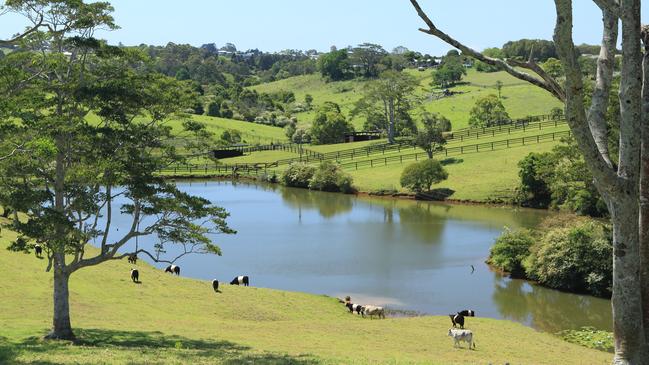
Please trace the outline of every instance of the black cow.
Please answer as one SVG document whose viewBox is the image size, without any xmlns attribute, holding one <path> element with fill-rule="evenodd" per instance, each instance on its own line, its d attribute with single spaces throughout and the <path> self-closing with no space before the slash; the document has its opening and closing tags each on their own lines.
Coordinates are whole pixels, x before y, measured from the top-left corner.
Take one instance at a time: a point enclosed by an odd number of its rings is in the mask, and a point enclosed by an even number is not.
<svg viewBox="0 0 649 365">
<path fill-rule="evenodd" d="M 219 281 L 215 279 L 212 282 L 212 286 L 214 290 L 214 291 L 218 293 L 219 291 L 218 289 L 219 285 Z"/>
<path fill-rule="evenodd" d="M 136 269 L 131 269 L 131 277 L 132 281 L 136 283 L 139 282 L 139 271 Z"/>
<path fill-rule="evenodd" d="M 180 267 L 176 265 L 170 265 L 165 269 L 165 273 L 166 272 L 178 275 L 179 277 L 180 273 Z"/>
<path fill-rule="evenodd" d="M 236 276 L 230 283 L 230 285 L 240 285 L 249 286 L 249 277 L 247 276 Z"/>
<path fill-rule="evenodd" d="M 452 324 L 454 328 L 458 325 L 459 325 L 461 329 L 464 329 L 464 316 L 458 313 L 459 314 L 449 314 L 450 319 L 451 317 Z"/>
<path fill-rule="evenodd" d="M 475 311 L 473 310 L 463 310 L 457 313 L 465 317 L 474 317 L 475 315 Z"/>
<path fill-rule="evenodd" d="M 128 256 L 128 263 L 135 264 L 137 263 L 137 254 L 132 254 Z"/>
<path fill-rule="evenodd" d="M 37 258 L 38 258 L 42 257 L 42 253 L 43 251 L 42 246 L 40 244 L 36 244 L 34 247 L 35 251 L 35 254 Z"/>
<path fill-rule="evenodd" d="M 364 307 L 358 304 L 354 304 L 350 302 L 348 302 L 347 304 L 346 302 L 346 306 L 349 310 L 352 314 L 355 310 L 359 316 L 360 315 Z"/>
</svg>

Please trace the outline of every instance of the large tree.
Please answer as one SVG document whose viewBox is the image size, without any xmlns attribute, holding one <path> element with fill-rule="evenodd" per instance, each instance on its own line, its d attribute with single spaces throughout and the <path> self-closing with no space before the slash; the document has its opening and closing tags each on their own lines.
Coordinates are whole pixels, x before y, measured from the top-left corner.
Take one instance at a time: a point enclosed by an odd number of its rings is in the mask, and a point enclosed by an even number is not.
<svg viewBox="0 0 649 365">
<path fill-rule="evenodd" d="M 409 113 L 417 101 L 414 93 L 415 89 L 418 84 L 416 79 L 412 75 L 405 73 L 392 70 L 381 72 L 380 78 L 369 83 L 364 91 L 364 95 L 355 105 L 351 115 L 365 115 L 367 120 L 380 118 L 385 122 L 379 124 L 387 126 L 387 131 L 389 143 L 394 143 L 396 134 L 396 128 L 400 121 L 406 121 L 410 118 Z"/>
<path fill-rule="evenodd" d="M 559 83 L 530 58 L 526 61 L 514 60 L 505 61 L 488 57 L 466 46 L 438 28 L 422 9 L 416 0 L 409 0 L 427 27 L 419 30 L 437 37 L 480 61 L 499 67 L 515 77 L 545 89 L 565 104 L 567 121 L 600 193 L 608 206 L 613 226 L 613 286 L 612 303 L 615 345 L 614 364 L 649 364 L 649 107 L 649 28 L 640 26 L 640 0 L 592 0 L 601 9 L 603 26 L 602 43 L 597 64 L 596 79 L 589 106 L 585 106 L 585 91 L 578 51 L 573 40 L 573 9 L 571 0 L 555 0 L 556 20 L 554 43 L 565 74 L 564 85 Z M 617 162 L 613 163 L 609 149 L 607 123 L 607 107 L 613 76 L 615 49 L 618 39 L 619 23 L 621 23 L 622 61 L 619 94 L 619 150 Z M 531 71 L 537 75 L 521 71 L 521 68 Z"/>
<path fill-rule="evenodd" d="M 5 134 L 0 146 L 6 158 L 0 163 L 2 202 L 18 213 L 7 225 L 19 235 L 9 248 L 18 251 L 28 251 L 39 243 L 46 256 L 46 270 L 53 272 L 53 324 L 49 339 L 72 339 L 68 285 L 70 276 L 78 270 L 135 254 L 147 255 L 155 262 L 173 262 L 180 256 L 194 252 L 220 254 L 220 250 L 207 236 L 212 233 L 234 233 L 226 224 L 228 213 L 205 199 L 189 195 L 156 174 L 163 166 L 183 160 L 174 147 L 178 141 L 190 150 L 196 141 L 208 138 L 203 126 L 189 120 L 183 123 L 185 132 L 173 135 L 166 121 L 193 103 L 195 96 L 189 84 L 152 72 L 153 66 L 147 57 L 138 51 L 109 46 L 92 37 L 97 28 L 114 29 L 111 5 L 105 2 L 85 3 L 81 0 L 17 0 L 6 2 L 7 9 L 24 16 L 40 27 L 20 39 L 20 50 L 0 61 L 0 76 L 5 76 L 0 107 L 0 126 L 13 132 Z M 128 244 L 138 237 L 149 235 L 158 238 L 154 247 L 143 246 L 134 249 Z M 178 244 L 180 254 L 173 259 L 160 256 L 170 244 Z M 129 225 L 117 231 L 114 221 L 117 214 L 130 217 Z M 95 241 L 96 250 L 87 246 Z"/>
</svg>

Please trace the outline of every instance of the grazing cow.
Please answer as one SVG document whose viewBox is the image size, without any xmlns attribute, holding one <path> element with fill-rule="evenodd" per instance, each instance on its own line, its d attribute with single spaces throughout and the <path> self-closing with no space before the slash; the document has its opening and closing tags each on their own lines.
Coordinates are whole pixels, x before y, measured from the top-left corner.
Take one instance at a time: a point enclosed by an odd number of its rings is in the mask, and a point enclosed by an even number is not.
<svg viewBox="0 0 649 365">
<path fill-rule="evenodd" d="M 135 264 L 137 263 L 137 254 L 132 254 L 128 256 L 128 263 Z"/>
<path fill-rule="evenodd" d="M 131 278 L 133 282 L 137 283 L 139 280 L 139 271 L 136 269 L 131 269 Z"/>
<path fill-rule="evenodd" d="M 474 317 L 475 315 L 475 311 L 473 310 L 463 310 L 459 312 L 457 313 L 465 317 Z"/>
<path fill-rule="evenodd" d="M 42 256 L 42 252 L 43 250 L 41 245 L 40 244 L 36 244 L 34 247 L 35 251 L 35 254 L 37 258 L 40 258 Z"/>
<path fill-rule="evenodd" d="M 473 339 L 473 335 L 472 331 L 468 330 L 460 329 L 455 329 L 451 328 L 448 332 L 448 336 L 453 338 L 454 342 L 454 347 L 461 347 L 461 341 L 466 341 L 469 345 L 469 349 L 473 348 L 474 349 L 477 347 Z"/>
<path fill-rule="evenodd" d="M 386 319 L 385 318 L 384 310 L 382 307 L 376 306 L 369 305 L 362 307 L 361 315 L 366 316 L 364 315 L 369 315 L 372 320 L 375 315 L 376 315 L 380 318 Z"/>
<path fill-rule="evenodd" d="M 169 265 L 165 270 L 165 272 L 167 272 L 178 275 L 179 277 L 180 273 L 180 267 L 176 265 Z"/>
<path fill-rule="evenodd" d="M 212 282 L 212 286 L 214 290 L 214 291 L 218 293 L 219 291 L 218 289 L 219 285 L 219 281 L 216 279 L 215 278 Z"/>
<path fill-rule="evenodd" d="M 459 314 L 449 314 L 449 316 L 451 319 L 453 327 L 454 327 L 455 329 L 458 324 L 462 330 L 464 327 L 464 316 L 458 313 Z"/>
<path fill-rule="evenodd" d="M 357 313 L 357 315 L 360 315 L 363 310 L 363 306 L 362 306 L 358 304 L 354 304 L 350 302 L 349 302 L 345 304 L 347 305 L 345 306 L 349 309 L 350 313 L 353 313 L 355 310 Z"/>
<path fill-rule="evenodd" d="M 249 277 L 247 276 L 236 276 L 230 283 L 230 285 L 240 285 L 249 286 Z"/>
</svg>

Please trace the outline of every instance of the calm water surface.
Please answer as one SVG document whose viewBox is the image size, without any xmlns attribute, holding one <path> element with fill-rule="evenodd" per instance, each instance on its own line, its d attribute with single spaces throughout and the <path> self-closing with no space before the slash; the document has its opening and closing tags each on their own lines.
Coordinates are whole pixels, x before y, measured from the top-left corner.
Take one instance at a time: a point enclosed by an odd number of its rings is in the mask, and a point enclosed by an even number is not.
<svg viewBox="0 0 649 365">
<path fill-rule="evenodd" d="M 202 196 L 227 209 L 231 214 L 228 222 L 239 234 L 213 236 L 214 241 L 222 248 L 223 256 L 201 255 L 185 256 L 178 261 L 183 275 L 208 280 L 215 278 L 227 283 L 237 275 L 249 275 L 253 286 L 330 295 L 340 297 L 350 294 L 354 302 L 382 305 L 392 309 L 413 310 L 429 314 L 448 314 L 463 309 L 474 309 L 479 316 L 514 320 L 541 330 L 553 332 L 563 329 L 591 326 L 611 330 L 610 301 L 547 289 L 521 280 L 512 280 L 491 271 L 485 263 L 491 245 L 504 228 L 533 227 L 549 214 L 543 211 L 364 198 L 260 184 L 218 182 L 178 182 L 182 190 Z M 121 217 L 117 226 L 128 228 L 128 217 Z M 153 239 L 140 239 L 139 245 L 153 245 Z"/>
</svg>

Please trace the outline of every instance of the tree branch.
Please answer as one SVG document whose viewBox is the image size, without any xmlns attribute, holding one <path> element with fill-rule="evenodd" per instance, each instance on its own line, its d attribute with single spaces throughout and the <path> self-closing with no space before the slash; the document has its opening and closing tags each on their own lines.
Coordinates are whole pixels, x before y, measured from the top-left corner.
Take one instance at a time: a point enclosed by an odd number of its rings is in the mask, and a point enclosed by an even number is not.
<svg viewBox="0 0 649 365">
<path fill-rule="evenodd" d="M 602 11 L 603 12 L 607 12 L 616 17 L 619 17 L 620 13 L 620 5 L 618 0 L 593 0 L 593 1 Z"/>
<path fill-rule="evenodd" d="M 0 40 L 0 46 L 3 45 L 11 45 L 19 41 L 27 36 L 32 33 L 36 31 L 41 27 L 45 25 L 44 23 L 44 19 L 43 14 L 39 14 L 39 19 L 33 27 L 20 34 L 17 35 L 10 39 L 6 40 Z"/>
<path fill-rule="evenodd" d="M 608 143 L 606 114 L 608 107 L 614 67 L 615 50 L 618 34 L 618 16 L 607 10 L 602 10 L 603 18 L 603 34 L 599 57 L 597 63 L 597 74 L 595 87 L 592 96 L 592 100 L 590 108 L 588 112 L 588 121 L 591 132 L 601 155 L 608 165 L 612 167 L 609 154 Z"/>
<path fill-rule="evenodd" d="M 566 75 L 566 90 L 570 90 L 566 99 L 566 117 L 571 130 L 583 154 L 586 162 L 598 183 L 597 185 L 603 195 L 611 196 L 611 191 L 619 186 L 620 181 L 614 171 L 605 160 L 600 152 L 588 125 L 584 104 L 584 92 L 581 68 L 578 61 L 578 57 L 572 37 L 572 0 L 554 0 L 557 14 L 554 36 L 554 41 Z"/>
<path fill-rule="evenodd" d="M 462 51 L 463 54 L 469 55 L 485 63 L 498 67 L 513 76 L 517 78 L 535 85 L 546 90 L 560 100 L 564 102 L 566 98 L 565 93 L 558 83 L 537 66 L 541 73 L 537 73 L 543 78 L 541 80 L 529 74 L 517 70 L 506 62 L 504 60 L 488 57 L 477 51 L 463 44 L 437 28 L 434 24 L 422 9 L 416 0 L 409 0 L 420 17 L 427 25 L 429 29 L 419 28 L 420 31 L 434 36 L 442 40 L 448 44 Z"/>
</svg>

